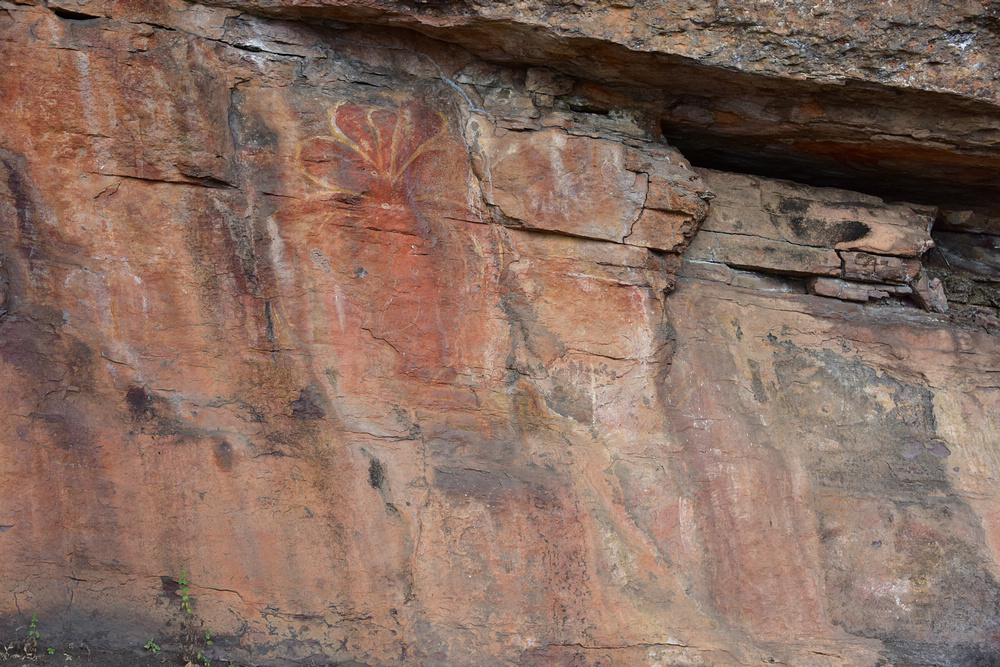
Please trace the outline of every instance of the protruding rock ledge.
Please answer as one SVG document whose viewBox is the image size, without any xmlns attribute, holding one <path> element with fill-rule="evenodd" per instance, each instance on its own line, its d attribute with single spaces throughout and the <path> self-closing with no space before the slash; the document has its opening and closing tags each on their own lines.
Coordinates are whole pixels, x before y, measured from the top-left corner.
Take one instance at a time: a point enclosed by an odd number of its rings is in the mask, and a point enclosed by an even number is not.
<svg viewBox="0 0 1000 667">
<path fill-rule="evenodd" d="M 857 283 L 836 278 L 814 277 L 809 280 L 807 284 L 810 292 L 817 295 L 838 298 L 843 300 L 864 302 L 874 299 L 884 298 L 894 294 L 910 294 L 914 291 L 907 285 L 897 285 L 870 283 Z"/>
<path fill-rule="evenodd" d="M 916 260 L 897 257 L 877 255 L 861 252 L 848 252 L 844 251 L 839 253 L 843 261 L 843 268 L 844 278 L 857 281 L 877 283 L 882 282 L 901 284 L 910 282 L 916 277 L 920 270 L 920 262 Z"/>
<path fill-rule="evenodd" d="M 909 204 L 890 204 L 877 197 L 851 191 L 832 188 L 821 188 L 768 178 L 703 169 L 695 169 L 716 196 L 711 213 L 704 225 L 704 230 L 733 234 L 743 234 L 796 245 L 904 257 L 917 257 L 934 245 L 929 233 L 936 213 L 934 208 Z"/>
<path fill-rule="evenodd" d="M 510 131 L 482 119 L 471 120 L 470 142 L 477 157 L 476 170 L 482 181 L 485 201 L 499 210 L 498 221 L 512 227 L 544 231 L 682 254 L 708 213 L 708 189 L 680 153 L 666 145 L 632 140 L 629 147 L 620 140 L 571 134 L 555 126 L 533 131 Z"/>
<path fill-rule="evenodd" d="M 687 254 L 689 260 L 724 264 L 732 267 L 808 278 L 804 286 L 815 295 L 862 302 L 894 296 L 912 295 L 913 300 L 924 309 L 946 312 L 947 302 L 939 282 L 930 282 L 921 271 L 920 257 L 935 244 L 930 234 L 937 210 L 931 207 L 902 203 L 887 203 L 878 198 L 851 191 L 815 187 L 756 176 L 696 169 L 715 196 L 712 209 Z"/>
</svg>

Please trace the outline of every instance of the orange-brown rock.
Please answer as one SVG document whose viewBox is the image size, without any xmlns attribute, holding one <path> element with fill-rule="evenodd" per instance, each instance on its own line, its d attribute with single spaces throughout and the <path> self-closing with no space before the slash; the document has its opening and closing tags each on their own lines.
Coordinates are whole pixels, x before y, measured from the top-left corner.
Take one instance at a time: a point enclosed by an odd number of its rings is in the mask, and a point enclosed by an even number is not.
<svg viewBox="0 0 1000 667">
<path fill-rule="evenodd" d="M 692 495 L 694 516 L 701 502 L 712 523 L 701 539 L 715 565 L 710 576 L 712 595 L 736 625 L 753 623 L 757 632 L 785 637 L 823 635 L 818 626 L 856 636 L 894 637 L 896 661 L 918 664 L 934 661 L 970 664 L 989 658 L 995 619 L 989 611 L 998 591 L 992 564 L 997 554 L 993 491 L 984 499 L 976 495 L 993 473 L 987 458 L 996 391 L 974 388 L 995 373 L 996 337 L 948 329 L 947 321 L 929 315 L 907 325 L 886 320 L 884 311 L 855 304 L 831 309 L 821 297 L 749 291 L 714 282 L 683 279 L 667 303 L 677 334 L 677 349 L 666 385 L 670 416 L 685 427 L 679 438 Z M 943 649 L 938 643 L 942 633 L 965 633 L 965 648 Z M 845 655 L 842 648 L 836 652 L 848 664 L 868 664 L 867 660 Z M 851 645 L 843 636 L 833 640 L 840 648 Z"/>
<path fill-rule="evenodd" d="M 896 294 L 913 294 L 915 289 L 907 285 L 885 284 L 866 282 L 861 283 L 826 277 L 814 277 L 809 279 L 807 283 L 808 291 L 817 295 L 837 298 L 849 301 L 867 302 L 871 299 L 880 299 Z"/>
<path fill-rule="evenodd" d="M 997 255 L 989 181 L 996 172 L 994 95 L 986 88 L 994 38 L 988 30 L 932 71 L 916 71 L 971 24 L 991 25 L 986 5 L 962 5 L 933 25 L 920 1 L 872 8 L 845 34 L 862 42 L 845 61 L 795 65 L 794 39 L 838 33 L 846 8 L 813 25 L 797 6 L 781 27 L 771 6 L 598 4 L 398 3 L 27 0 L 0 3 L 0 637 L 23 646 L 32 614 L 45 644 L 130 651 L 156 636 L 165 648 L 243 664 L 486 665 L 971 665 L 997 662 L 1000 547 Z M 692 162 L 666 140 L 679 129 L 700 160 L 728 136 L 733 152 L 754 151 L 761 136 L 799 152 L 761 151 L 761 165 L 789 161 L 782 173 L 737 174 Z M 860 71 L 838 111 L 832 85 L 758 77 L 761 72 L 817 78 Z M 911 41 L 902 57 L 913 74 L 875 75 L 861 65 Z M 845 181 L 816 182 L 830 150 Z M 890 156 L 838 157 L 863 139 Z M 733 21 L 769 27 L 775 59 L 762 59 L 769 33 L 737 29 Z M 859 193 L 876 162 L 888 175 Z"/>
<path fill-rule="evenodd" d="M 671 252 L 683 252 L 708 212 L 707 192 L 700 179 L 678 152 L 652 146 L 646 151 L 630 148 L 617 141 L 569 135 L 561 129 L 548 129 L 536 132 L 507 132 L 474 119 L 471 124 L 486 203 L 498 207 L 502 219 L 510 225 L 620 243 Z"/>
<path fill-rule="evenodd" d="M 233 8 L 280 18 L 328 19 L 416 29 L 425 35 L 460 46 L 490 62 L 519 66 L 544 64 L 596 83 L 580 85 L 575 106 L 604 114 L 620 113 L 624 108 L 644 107 L 686 157 L 722 168 L 839 187 L 912 202 L 917 191 L 935 205 L 954 201 L 957 211 L 973 203 L 995 210 L 1000 194 L 1000 160 L 989 146 L 997 130 L 995 106 L 1000 98 L 994 71 L 999 51 L 996 4 L 990 0 L 853 0 L 815 2 L 704 0 L 645 2 L 638 0 L 517 0 L 499 3 L 473 0 L 445 3 L 404 2 L 392 0 L 302 0 L 206 0 L 202 4 Z M 528 91 L 516 96 L 495 89 L 488 93 L 523 111 L 531 105 Z M 104 0 L 71 0 L 92 7 L 91 12 L 115 14 L 115 4 Z"/>
<path fill-rule="evenodd" d="M 920 269 L 920 261 L 890 256 L 877 255 L 861 252 L 844 252 L 840 253 L 844 266 L 844 277 L 850 279 L 871 282 L 887 281 L 893 283 L 907 283 L 913 281 Z"/>
<path fill-rule="evenodd" d="M 905 204 L 888 204 L 877 198 L 850 191 L 811 187 L 789 182 L 737 174 L 699 170 L 717 200 L 704 226 L 705 230 L 719 233 L 747 235 L 800 246 L 816 247 L 902 257 L 918 257 L 934 245 L 930 233 L 936 211 Z"/>
<path fill-rule="evenodd" d="M 690 254 L 691 259 L 723 263 L 734 267 L 756 269 L 776 273 L 787 273 L 806 276 L 811 275 L 840 276 L 842 272 L 840 258 L 834 250 L 798 245 L 782 241 L 770 240 L 751 235 L 734 235 L 703 230 L 698 236 Z"/>
</svg>

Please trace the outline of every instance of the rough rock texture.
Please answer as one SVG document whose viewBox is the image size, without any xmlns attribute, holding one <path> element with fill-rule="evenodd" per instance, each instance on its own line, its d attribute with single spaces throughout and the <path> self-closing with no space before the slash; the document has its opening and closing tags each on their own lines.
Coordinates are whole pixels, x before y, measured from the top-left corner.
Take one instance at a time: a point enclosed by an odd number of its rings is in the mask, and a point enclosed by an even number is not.
<svg viewBox="0 0 1000 667">
<path fill-rule="evenodd" d="M 208 2 L 121 0 L 0 1 L 0 617 L 5 637 L 19 637 L 34 613 L 45 641 L 137 649 L 151 636 L 178 647 L 192 623 L 214 631 L 209 657 L 254 664 L 480 665 L 982 665 L 1000 662 L 1000 295 L 995 2 L 748 3 Z M 193 615 L 180 607 L 186 580 Z"/>
<path fill-rule="evenodd" d="M 995 209 L 1000 198 L 1000 160 L 994 151 L 1000 127 L 994 106 L 1000 101 L 996 64 L 1000 57 L 1000 7 L 995 0 L 864 0 L 807 2 L 799 0 L 686 0 L 682 1 L 612 0 L 399 2 L 394 0 L 210 0 L 209 4 L 257 11 L 283 18 L 327 18 L 406 27 L 465 48 L 493 62 L 555 66 L 584 79 L 582 105 L 604 113 L 640 106 L 686 156 L 725 168 L 906 198 L 914 193 L 928 196 L 936 206 L 947 200 Z M 101 12 L 108 2 L 77 0 Z"/>
<path fill-rule="evenodd" d="M 806 277 L 808 292 L 860 302 L 901 294 L 912 294 L 919 306 L 946 313 L 947 301 L 937 278 L 932 286 L 917 259 L 935 245 L 930 233 L 938 210 L 904 203 L 887 204 L 880 199 L 849 191 L 815 187 L 740 174 L 699 170 L 715 197 L 711 210 L 687 256 L 690 261 L 718 263 L 737 268 Z"/>
<path fill-rule="evenodd" d="M 806 78 L 846 78 L 934 90 L 944 90 L 996 102 L 996 79 L 992 66 L 998 47 L 997 32 L 1000 9 L 991 0 L 916 0 L 888 3 L 867 0 L 839 3 L 829 0 L 813 3 L 780 0 L 747 3 L 728 0 L 657 3 L 640 0 L 560 2 L 519 1 L 504 3 L 470 0 L 425 7 L 388 0 L 369 0 L 361 5 L 344 0 L 208 0 L 208 4 L 251 10 L 279 16 L 346 18 L 419 28 L 430 33 L 448 29 L 457 34 L 453 39 L 497 57 L 568 59 L 579 55 L 561 47 L 560 36 L 624 46 L 634 51 L 685 56 L 709 65 L 763 73 Z M 519 41 L 510 38 L 533 30 L 543 33 L 543 38 Z M 58 3 L 102 7 L 113 3 L 89 0 Z M 638 79 L 653 75 L 649 72 L 632 72 L 628 76 Z M 619 63 L 601 63 L 603 69 L 613 70 Z"/>
</svg>

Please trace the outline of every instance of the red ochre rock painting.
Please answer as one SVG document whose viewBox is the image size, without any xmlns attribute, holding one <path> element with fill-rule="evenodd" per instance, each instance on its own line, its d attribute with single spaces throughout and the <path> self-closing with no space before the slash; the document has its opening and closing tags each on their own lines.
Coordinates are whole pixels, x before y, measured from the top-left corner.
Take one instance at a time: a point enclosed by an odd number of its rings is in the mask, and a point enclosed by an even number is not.
<svg viewBox="0 0 1000 667">
<path fill-rule="evenodd" d="M 300 343 L 333 344 L 353 335 L 368 338 L 360 348 L 379 343 L 375 358 L 408 377 L 435 382 L 450 381 L 463 361 L 459 338 L 475 300 L 470 299 L 466 289 L 483 288 L 482 243 L 489 243 L 489 229 L 469 223 L 480 222 L 466 153 L 441 113 L 410 97 L 394 95 L 377 97 L 371 102 L 339 101 L 329 109 L 329 132 L 302 140 L 296 150 L 297 166 L 311 188 L 312 212 L 299 206 L 288 214 L 278 213 L 279 230 L 294 261 L 294 284 L 282 284 L 284 295 L 308 285 L 308 313 L 320 306 L 327 331 L 300 318 L 290 324 Z"/>
<path fill-rule="evenodd" d="M 626 49 L 536 28 L 534 16 L 590 30 L 610 16 L 633 30 L 663 30 L 616 3 L 518 5 L 441 3 L 376 17 L 391 2 L 120 2 L 23 0 L 0 7 L 0 539 L 0 640 L 20 638 L 34 613 L 45 643 L 123 649 L 130 657 L 152 637 L 177 647 L 179 571 L 187 572 L 197 613 L 216 638 L 210 659 L 241 664 L 492 665 L 995 664 L 997 656 L 1000 543 L 997 360 L 995 321 L 996 213 L 963 207 L 995 193 L 996 158 L 986 145 L 996 117 L 995 90 L 980 87 L 997 52 L 987 8 L 942 14 L 940 3 L 896 2 L 884 19 L 918 6 L 940 20 L 894 88 L 880 68 L 856 69 L 848 59 L 801 58 L 799 37 L 782 28 L 790 60 L 747 58 L 747 50 L 716 48 L 732 39 L 771 41 L 777 30 L 745 31 L 725 12 L 709 22 L 688 15 L 686 35 L 718 55 L 689 64 L 654 57 L 641 38 Z M 873 142 L 884 160 L 862 160 L 854 184 L 889 170 L 906 189 L 890 198 L 816 187 L 759 176 L 689 168 L 700 144 L 749 154 L 754 170 L 776 144 L 791 146 L 794 166 L 807 143 L 849 157 Z M 840 54 L 844 19 L 881 35 L 853 55 L 871 64 L 928 27 L 924 20 L 857 22 L 857 1 L 800 16 Z M 346 21 L 423 21 L 425 34 L 313 20 L 321 15 Z M 920 312 L 905 295 L 930 304 L 932 279 L 941 279 L 949 313 Z M 717 67 L 729 58 L 792 75 L 766 78 Z M 943 178 L 921 207 L 893 203 Z M 975 24 L 975 44 L 935 38 Z M 820 83 L 838 71 L 872 85 Z M 836 295 L 805 276 L 839 277 Z M 959 183 L 957 209 L 934 212 Z M 933 93 L 946 83 L 966 100 Z"/>
</svg>

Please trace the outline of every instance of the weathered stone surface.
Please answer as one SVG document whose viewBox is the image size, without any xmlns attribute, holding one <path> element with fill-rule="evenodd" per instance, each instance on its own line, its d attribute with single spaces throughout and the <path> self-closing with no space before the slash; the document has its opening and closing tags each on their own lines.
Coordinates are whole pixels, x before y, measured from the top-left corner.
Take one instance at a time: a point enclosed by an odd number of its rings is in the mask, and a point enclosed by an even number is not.
<svg viewBox="0 0 1000 667">
<path fill-rule="evenodd" d="M 648 185 L 645 177 L 625 169 L 625 147 L 619 143 L 586 137 L 574 137 L 556 129 L 533 132 L 508 132 L 498 138 L 492 138 L 495 130 L 487 129 L 481 141 L 486 160 L 487 201 L 500 207 L 503 213 L 528 227 L 563 232 L 579 236 L 622 242 L 641 215 Z"/>
<path fill-rule="evenodd" d="M 279 16 L 349 18 L 420 28 L 439 37 L 449 28 L 464 46 L 508 59 L 515 54 L 523 58 L 558 62 L 569 54 L 559 48 L 561 39 L 582 36 L 648 52 L 685 56 L 712 65 L 799 78 L 857 79 L 908 87 L 950 91 L 996 101 L 994 80 L 985 71 L 999 48 L 994 32 L 982 27 L 996 24 L 995 8 L 988 3 L 954 0 L 943 3 L 919 0 L 889 4 L 865 0 L 819 5 L 781 5 L 699 1 L 653 6 L 638 2 L 565 4 L 552 2 L 473 3 L 426 8 L 392 0 L 375 0 L 361 13 L 347 0 L 211 0 L 203 4 L 236 7 Z M 614 61 L 593 64 L 639 80 L 652 76 L 655 72 L 618 70 Z M 532 31 L 542 32 L 543 38 L 525 38 Z"/>
<path fill-rule="evenodd" d="M 886 204 L 878 198 L 854 192 L 825 188 L 815 188 L 785 181 L 699 169 L 699 173 L 716 196 L 711 213 L 704 223 L 704 230 L 749 235 L 801 245 L 917 258 L 933 245 L 930 233 L 934 212 L 902 204 Z"/>
<path fill-rule="evenodd" d="M 706 191 L 698 176 L 677 152 L 658 149 L 643 151 L 609 139 L 575 136 L 561 129 L 552 128 L 533 132 L 509 132 L 476 118 L 470 125 L 487 203 L 498 207 L 504 224 L 681 253 L 707 214 Z"/>
<path fill-rule="evenodd" d="M 53 646 L 77 643 L 135 649 L 153 636 L 176 648 L 186 616 L 179 607 L 183 567 L 197 619 L 214 632 L 210 658 L 243 664 L 492 665 L 995 663 L 998 651 L 996 563 L 1000 563 L 997 358 L 991 306 L 975 325 L 914 308 L 853 304 L 807 294 L 801 276 L 842 277 L 838 247 L 829 231 L 852 220 L 883 231 L 840 252 L 916 253 L 929 211 L 762 177 L 721 176 L 714 207 L 758 234 L 697 230 L 709 208 L 707 187 L 679 152 L 661 141 L 667 119 L 698 118 L 704 107 L 681 99 L 702 90 L 711 98 L 735 74 L 617 48 L 681 6 L 257 3 L 252 8 L 285 17 L 349 19 L 347 23 L 271 20 L 206 3 L 56 0 L 0 5 L 0 636 L 18 638 L 33 613 Z M 933 199 L 983 166 L 960 195 L 991 179 L 993 106 L 931 94 L 937 107 L 890 88 L 851 88 L 846 111 L 802 105 L 818 83 L 737 78 L 730 110 L 699 125 L 789 137 L 783 118 L 798 117 L 813 144 L 914 146 L 896 176 L 942 167 L 947 188 L 920 190 Z M 983 47 L 951 62 L 955 92 L 989 98 L 978 88 Z M 942 236 L 966 268 L 994 266 L 993 248 Z M 694 13 L 682 31 L 716 42 L 722 24 Z M 948 282 L 928 272 L 925 299 L 944 299 Z M 764 36 L 732 25 L 725 38 L 749 45 Z M 782 55 L 741 69 L 790 72 Z M 738 63 L 723 51 L 697 53 L 707 63 Z M 601 15 L 620 16 L 614 34 L 597 32 Z M 689 265 L 675 292 L 682 254 L 714 262 Z M 902 294 L 910 286 L 868 283 L 873 292 Z M 938 74 L 917 72 L 909 83 L 930 88 Z M 371 23 L 409 24 L 425 33 L 373 27 Z M 909 275 L 909 260 L 875 260 Z M 719 5 L 712 16 L 735 16 L 744 10 Z"/>
<path fill-rule="evenodd" d="M 575 76 L 600 82 L 587 96 L 567 100 L 579 108 L 604 114 L 635 106 L 650 108 L 670 141 L 693 160 L 733 171 L 745 171 L 867 192 L 874 186 L 910 202 L 914 193 L 928 196 L 926 203 L 970 206 L 970 199 L 995 210 L 1000 196 L 1000 158 L 990 149 L 1000 128 L 994 106 L 1000 98 L 991 68 L 999 53 L 994 6 L 981 0 L 899 0 L 891 4 L 872 0 L 821 4 L 694 1 L 681 3 L 529 2 L 467 2 L 444 4 L 373 0 L 362 7 L 346 0 L 213 0 L 209 3 L 283 17 L 326 18 L 414 28 L 437 39 L 458 44 L 492 62 L 517 65 L 544 63 Z"/>
<path fill-rule="evenodd" d="M 913 294 L 913 288 L 907 285 L 897 285 L 854 282 L 835 278 L 825 278 L 817 277 L 809 280 L 807 284 L 809 292 L 817 295 L 831 297 L 849 301 L 867 302 L 871 299 L 882 299 L 894 294 L 899 295 Z"/>
<path fill-rule="evenodd" d="M 220 48 L 210 42 L 168 36 L 147 26 L 124 23 L 111 30 L 102 30 L 100 25 L 71 25 L 46 11 L 37 18 L 32 30 L 51 46 L 43 47 L 7 42 L 3 52 L 6 94 L 0 102 L 0 114 L 31 134 L 11 138 L 4 148 L 21 154 L 23 143 L 35 134 L 50 134 L 46 166 L 56 172 L 69 156 L 83 152 L 94 157 L 86 173 L 95 178 L 115 176 L 200 183 L 233 183 L 232 141 L 227 123 L 228 86 L 240 72 L 225 66 Z M 65 70 L 56 78 L 44 73 Z M 38 101 L 38 106 L 27 106 L 28 99 Z M 31 67 L 18 66 L 30 61 Z"/>
<path fill-rule="evenodd" d="M 976 211 L 942 211 L 939 227 L 952 231 L 977 234 L 990 234 L 995 235 L 1000 234 L 1000 216 L 992 216 Z"/>
<path fill-rule="evenodd" d="M 988 443 L 996 427 L 988 416 L 997 410 L 995 386 L 997 339 L 983 334 L 957 332 L 928 315 L 904 324 L 866 307 L 806 296 L 755 293 L 714 282 L 681 280 L 667 304 L 678 339 L 666 391 L 689 481 L 693 515 L 702 507 L 712 507 L 699 539 L 716 565 L 707 583 L 713 599 L 735 624 L 751 623 L 763 632 L 823 635 L 814 623 L 856 636 L 895 637 L 882 656 L 899 663 L 995 655 L 992 610 L 998 583 L 990 565 L 997 555 L 995 468 Z M 966 648 L 945 650 L 938 645 L 943 627 Z M 868 664 L 865 659 L 838 652 L 846 664 Z M 771 614 L 745 614 L 748 608 L 769 609 Z"/>
<path fill-rule="evenodd" d="M 685 159 L 676 151 L 653 150 L 646 153 L 632 149 L 628 157 L 634 169 L 648 176 L 648 185 L 644 210 L 625 241 L 629 244 L 682 253 L 701 226 L 709 211 L 708 201 L 710 194 L 698 174 L 693 172 Z"/>
<path fill-rule="evenodd" d="M 138 124 L 147 156 L 100 170 L 107 153 L 98 139 L 52 131 L 39 115 L 20 111 L 55 103 L 54 86 L 27 85 L 56 77 L 71 31 L 57 32 L 3 82 L 9 122 L 2 130 L 2 254 L 7 314 L 0 321 L 5 379 L 0 510 L 3 618 L 19 624 L 18 608 L 38 610 L 48 637 L 139 646 L 151 635 L 171 635 L 179 617 L 177 581 L 182 566 L 189 573 L 197 614 L 216 632 L 215 655 L 256 663 L 309 660 L 396 664 L 418 660 L 465 664 L 527 660 L 532 650 L 549 645 L 669 646 L 675 635 L 716 652 L 718 632 L 614 499 L 614 482 L 603 479 L 607 451 L 664 446 L 655 388 L 671 349 L 662 298 L 679 266 L 679 257 L 621 243 L 628 226 L 611 242 L 511 229 L 491 222 L 466 141 L 469 113 L 452 87 L 423 77 L 426 62 L 403 40 L 397 50 L 357 49 L 337 60 L 338 74 L 357 81 L 393 76 L 385 91 L 364 83 L 303 84 L 301 56 L 267 54 L 153 29 L 152 38 L 210 55 L 204 81 L 212 90 L 195 100 L 186 85 L 144 83 L 133 105 L 115 108 L 119 134 L 149 105 L 198 114 L 200 102 L 225 101 L 182 137 L 173 123 Z M 29 27 L 70 22 L 39 7 L 13 11 L 28 40 Z M 625 146 L 606 140 L 565 135 L 578 145 L 619 151 L 622 177 L 644 181 L 647 173 L 624 170 Z M 86 90 L 91 77 L 113 92 L 105 70 L 67 70 L 72 90 Z M 144 50 L 105 56 L 146 73 Z M 47 123 L 89 123 L 66 106 Z M 114 135 L 114 150 L 141 151 L 131 135 Z M 206 139 L 219 126 L 229 138 L 220 150 Z M 277 34 L 278 27 L 263 24 L 238 34 Z M 98 35 L 106 19 L 85 19 L 84 27 Z M 642 423 L 650 443 L 634 442 L 636 420 Z"/>
<path fill-rule="evenodd" d="M 941 293 L 937 295 L 939 308 L 946 305 L 955 320 L 992 333 L 998 330 L 993 322 L 1000 313 L 1000 237 L 989 223 L 989 219 L 973 216 L 963 219 L 969 226 L 964 228 L 956 223 L 955 217 L 949 213 L 942 224 L 949 231 L 941 231 L 935 234 L 937 246 L 934 252 L 929 253 L 925 262 L 928 275 L 928 289 L 935 278 L 941 283 Z M 925 300 L 925 307 L 929 307 L 929 300 Z M 925 291 L 924 296 L 929 297 L 930 293 Z"/>
<path fill-rule="evenodd" d="M 878 198 L 849 191 L 814 187 L 755 176 L 696 169 L 714 196 L 711 210 L 688 253 L 689 260 L 724 263 L 729 266 L 774 274 L 790 274 L 809 278 L 806 287 L 812 294 L 858 302 L 912 294 L 915 290 L 909 286 L 921 271 L 920 255 L 935 244 L 930 234 L 935 209 L 905 204 L 887 204 Z M 931 289 L 927 285 L 914 297 L 919 305 L 930 309 Z M 944 293 L 934 289 L 934 309 L 942 312 Z"/>
<path fill-rule="evenodd" d="M 913 287 L 913 294 L 916 301 L 922 308 L 940 313 L 946 313 L 949 308 L 947 298 L 941 280 L 937 278 L 928 278 L 927 273 L 922 273 L 918 278 Z"/>
<path fill-rule="evenodd" d="M 721 263 L 711 262 L 697 259 L 693 259 L 689 256 L 683 261 L 681 269 L 678 275 L 683 277 L 704 280 L 709 280 L 731 284 L 735 271 L 726 265 Z"/>
<path fill-rule="evenodd" d="M 824 278 L 811 278 L 808 283 L 808 288 L 811 293 L 823 296 L 838 298 L 843 300 L 865 302 L 872 298 L 880 298 L 888 296 L 888 292 L 874 291 L 867 286 L 838 279 Z"/>
<path fill-rule="evenodd" d="M 983 281 L 1000 282 L 1000 235 L 993 234 L 940 232 L 938 236 L 941 246 L 938 252 L 932 257 L 938 264 L 950 269 L 954 273 L 959 272 L 976 277 Z"/>
<path fill-rule="evenodd" d="M 840 255 L 844 263 L 844 277 L 848 279 L 874 282 L 909 283 L 915 278 L 921 266 L 919 261 L 864 253 L 848 252 L 841 252 Z"/>
<path fill-rule="evenodd" d="M 799 275 L 841 276 L 841 259 L 835 250 L 798 245 L 778 240 L 771 240 L 754 236 L 703 231 L 697 235 L 686 256 L 694 260 L 719 262 L 736 267 Z"/>
</svg>

